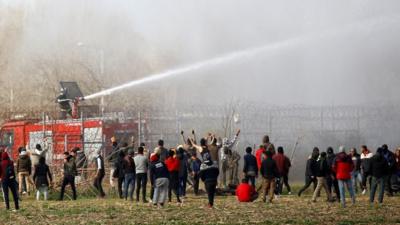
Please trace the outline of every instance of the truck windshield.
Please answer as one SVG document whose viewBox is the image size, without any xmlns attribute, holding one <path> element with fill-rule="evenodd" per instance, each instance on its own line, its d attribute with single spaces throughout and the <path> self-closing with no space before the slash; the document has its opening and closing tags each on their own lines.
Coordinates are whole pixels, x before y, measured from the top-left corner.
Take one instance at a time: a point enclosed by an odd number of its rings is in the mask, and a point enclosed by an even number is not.
<svg viewBox="0 0 400 225">
<path fill-rule="evenodd" d="M 3 131 L 0 135 L 1 139 L 0 140 L 0 144 L 1 146 L 12 147 L 14 143 L 14 133 L 11 131 Z"/>
</svg>

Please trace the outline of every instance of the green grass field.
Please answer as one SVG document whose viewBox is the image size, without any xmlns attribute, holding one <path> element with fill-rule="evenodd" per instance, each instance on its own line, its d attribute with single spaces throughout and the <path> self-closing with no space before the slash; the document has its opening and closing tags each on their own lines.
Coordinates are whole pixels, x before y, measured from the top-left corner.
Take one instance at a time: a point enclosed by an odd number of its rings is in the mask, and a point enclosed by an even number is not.
<svg viewBox="0 0 400 225">
<path fill-rule="evenodd" d="M 38 202 L 33 200 L 33 196 L 28 197 L 24 196 L 21 206 L 21 210 L 17 212 L 12 212 L 4 210 L 4 202 L 0 207 L 0 224 L 75 224 L 206 224 L 326 224 L 400 224 L 400 197 L 385 198 L 383 206 L 370 207 L 365 196 L 358 196 L 357 204 L 353 206 L 349 203 L 348 208 L 341 208 L 338 203 L 327 203 L 323 194 L 316 204 L 310 202 L 310 191 L 300 198 L 295 195 L 283 196 L 272 204 L 263 203 L 259 200 L 253 203 L 238 203 L 234 196 L 216 197 L 216 209 L 209 209 L 205 207 L 207 202 L 206 196 L 194 197 L 190 193 L 182 207 L 178 206 L 173 202 L 161 210 L 142 203 L 130 202 L 113 198 L 99 199 L 82 197 L 75 201 L 66 200 L 62 202 L 51 200 L 47 202 Z"/>
</svg>

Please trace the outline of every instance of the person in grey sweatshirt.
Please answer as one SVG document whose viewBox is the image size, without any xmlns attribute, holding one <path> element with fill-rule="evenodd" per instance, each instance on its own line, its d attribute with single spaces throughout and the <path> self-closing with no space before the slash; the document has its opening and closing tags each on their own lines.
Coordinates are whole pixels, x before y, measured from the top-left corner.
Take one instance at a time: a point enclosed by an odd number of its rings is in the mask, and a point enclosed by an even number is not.
<svg viewBox="0 0 400 225">
<path fill-rule="evenodd" d="M 136 181 L 137 179 L 136 199 L 137 203 L 139 201 L 140 191 L 141 188 L 142 190 L 142 199 L 144 203 L 147 203 L 146 196 L 147 175 L 149 164 L 148 158 L 144 155 L 144 149 L 143 147 L 139 147 L 138 149 L 138 153 L 139 154 L 134 157 L 134 161 L 136 166 Z"/>
</svg>

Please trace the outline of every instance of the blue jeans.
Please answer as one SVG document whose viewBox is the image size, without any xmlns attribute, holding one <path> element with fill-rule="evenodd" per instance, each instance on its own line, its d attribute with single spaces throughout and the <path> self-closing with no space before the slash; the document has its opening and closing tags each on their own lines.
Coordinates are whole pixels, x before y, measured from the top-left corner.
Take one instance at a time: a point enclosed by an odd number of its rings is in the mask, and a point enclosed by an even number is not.
<svg viewBox="0 0 400 225">
<path fill-rule="evenodd" d="M 353 189 L 352 180 L 350 179 L 346 179 L 348 180 L 338 180 L 338 183 L 340 195 L 340 200 L 343 207 L 347 206 L 346 205 L 345 198 L 345 186 L 346 186 L 349 192 L 352 199 L 352 203 L 355 204 L 355 194 Z"/>
<path fill-rule="evenodd" d="M 360 171 L 353 171 L 351 174 L 351 178 L 353 187 L 353 191 L 354 189 L 356 193 L 358 191 L 357 184 L 357 183 L 360 184 L 362 183 L 362 177 Z"/>
<path fill-rule="evenodd" d="M 186 195 L 186 191 L 187 177 L 187 173 L 185 176 L 181 177 L 179 177 L 179 196 L 181 197 L 185 197 Z"/>
<path fill-rule="evenodd" d="M 124 196 L 126 200 L 128 197 L 128 189 L 129 191 L 129 193 L 130 200 L 133 200 L 133 195 L 135 188 L 135 174 L 131 173 L 127 174 L 125 174 L 124 185 Z M 129 185 L 130 187 L 131 185 L 131 189 L 129 190 Z"/>
<path fill-rule="evenodd" d="M 385 187 L 385 179 L 384 177 L 380 178 L 372 177 L 371 187 L 370 194 L 370 203 L 374 203 L 375 195 L 376 191 L 379 185 L 379 189 L 378 202 L 381 203 L 383 202 Z"/>
</svg>

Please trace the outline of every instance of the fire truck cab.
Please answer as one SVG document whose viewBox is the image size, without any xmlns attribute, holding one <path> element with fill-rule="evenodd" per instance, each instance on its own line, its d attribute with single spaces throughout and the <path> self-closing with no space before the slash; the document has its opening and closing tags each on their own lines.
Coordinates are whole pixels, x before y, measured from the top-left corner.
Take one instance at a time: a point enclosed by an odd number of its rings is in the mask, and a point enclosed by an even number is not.
<svg viewBox="0 0 400 225">
<path fill-rule="evenodd" d="M 84 150 L 88 157 L 97 150 L 101 148 L 106 155 L 111 149 L 110 139 L 114 135 L 120 143 L 127 142 L 131 142 L 131 138 L 137 135 L 138 131 L 138 126 L 137 121 L 131 120 L 127 120 L 121 122 L 117 119 L 90 118 L 88 119 L 46 120 L 11 120 L 4 123 L 0 129 L 0 145 L 7 149 L 13 159 L 17 159 L 19 153 L 18 150 L 19 147 L 26 147 L 28 150 L 35 149 L 36 144 L 40 144 L 43 149 L 48 149 L 46 158 L 51 162 L 60 161 L 65 151 L 70 151 L 73 147 L 78 147 Z"/>
</svg>

